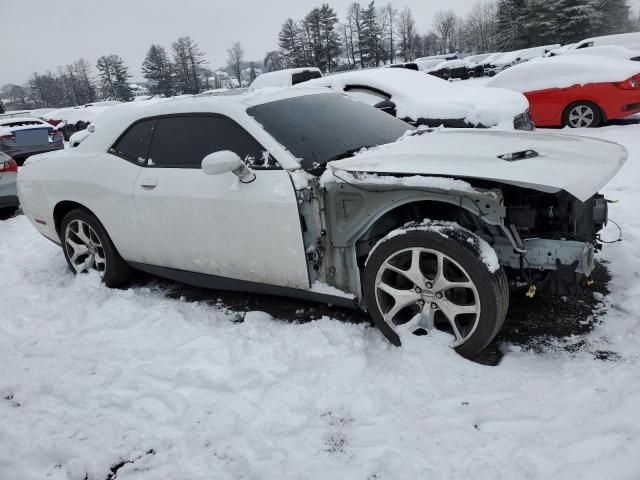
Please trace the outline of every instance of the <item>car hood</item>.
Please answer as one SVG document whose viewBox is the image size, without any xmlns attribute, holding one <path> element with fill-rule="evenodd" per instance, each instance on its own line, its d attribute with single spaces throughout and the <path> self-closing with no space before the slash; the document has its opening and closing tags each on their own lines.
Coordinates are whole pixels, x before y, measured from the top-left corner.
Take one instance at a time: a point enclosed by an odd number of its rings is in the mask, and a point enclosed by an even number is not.
<svg viewBox="0 0 640 480">
<path fill-rule="evenodd" d="M 628 156 L 627 149 L 615 143 L 602 140 L 564 135 L 490 130 L 444 129 L 403 138 L 396 142 L 361 151 L 353 157 L 328 163 L 328 168 L 353 172 L 364 172 L 382 174 L 427 175 L 489 180 L 533 189 L 550 193 L 564 190 L 584 202 L 606 184 L 621 168 Z M 524 158 L 509 161 L 499 157 L 529 150 L 534 151 Z"/>
</svg>

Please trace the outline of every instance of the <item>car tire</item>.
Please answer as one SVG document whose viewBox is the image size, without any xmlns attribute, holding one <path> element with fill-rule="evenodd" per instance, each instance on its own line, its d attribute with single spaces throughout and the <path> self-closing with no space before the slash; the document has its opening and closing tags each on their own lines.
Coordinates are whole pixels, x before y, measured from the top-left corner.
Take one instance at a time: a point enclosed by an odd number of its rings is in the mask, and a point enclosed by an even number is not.
<svg viewBox="0 0 640 480">
<path fill-rule="evenodd" d="M 603 120 L 602 114 L 600 108 L 594 103 L 586 101 L 580 101 L 573 103 L 566 108 L 563 114 L 563 126 L 567 126 L 571 128 L 595 128 L 600 126 Z"/>
<path fill-rule="evenodd" d="M 483 261 L 477 237 L 458 226 L 430 224 L 430 228 L 405 228 L 389 235 L 376 246 L 367 260 L 364 273 L 363 292 L 370 316 L 375 324 L 390 342 L 397 346 L 401 346 L 401 336 L 410 334 L 423 335 L 433 328 L 454 333 L 453 347 L 461 355 L 468 358 L 474 357 L 486 347 L 500 330 L 506 316 L 509 302 L 509 294 L 507 278 L 502 268 L 492 273 Z M 439 275 L 438 265 L 442 265 L 444 283 Z M 414 270 L 414 263 L 420 266 Z"/>
<path fill-rule="evenodd" d="M 115 287 L 121 284 L 131 276 L 132 271 L 128 264 L 121 257 L 103 226 L 95 216 L 87 210 L 80 208 L 67 212 L 62 221 L 60 232 L 63 251 L 70 269 L 76 274 L 85 272 L 91 269 L 97 270 L 102 280 L 107 287 Z"/>
</svg>

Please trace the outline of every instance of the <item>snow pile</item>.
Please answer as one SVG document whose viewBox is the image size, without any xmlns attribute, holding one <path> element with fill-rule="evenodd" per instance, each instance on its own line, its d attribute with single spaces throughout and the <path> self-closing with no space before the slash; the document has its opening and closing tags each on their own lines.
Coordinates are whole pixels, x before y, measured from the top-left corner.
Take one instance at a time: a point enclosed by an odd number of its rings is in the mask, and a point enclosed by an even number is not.
<svg viewBox="0 0 640 480">
<path fill-rule="evenodd" d="M 241 316 L 218 306 L 170 299 L 154 285 L 118 290 L 104 289 L 96 275 L 72 276 L 58 247 L 38 235 L 24 216 L 0 222 L 0 366 L 0 479 L 61 480 L 256 479 L 520 479 L 596 480 L 640 478 L 640 421 L 637 414 L 640 403 L 640 235 L 640 124 L 569 132 L 597 136 L 625 144 L 631 154 L 629 162 L 603 193 L 622 202 L 611 206 L 610 214 L 623 228 L 625 241 L 606 246 L 603 255 L 613 276 L 602 322 L 591 334 L 569 340 L 587 346 L 572 353 L 549 350 L 537 353 L 505 344 L 505 358 L 498 367 L 481 366 L 462 359 L 449 348 L 451 337 L 443 333 L 404 339 L 402 349 L 391 346 L 375 329 L 325 318 L 302 324 L 276 320 L 256 310 Z M 593 359 L 597 351 L 612 352 L 608 361 Z M 602 236 L 611 239 L 617 233 L 613 224 Z"/>
<path fill-rule="evenodd" d="M 508 88 L 520 92 L 527 92 L 555 88 L 564 88 L 576 85 L 604 82 L 620 82 L 628 79 L 640 73 L 640 62 L 586 55 L 566 55 L 536 59 L 510 68 L 497 75 L 487 82 L 488 87 Z"/>
<path fill-rule="evenodd" d="M 417 120 L 421 118 L 438 119 L 461 119 L 471 124 L 481 124 L 485 126 L 499 126 L 506 129 L 513 129 L 514 117 L 528 109 L 528 102 L 525 97 L 506 90 L 498 90 L 466 86 L 459 83 L 455 84 L 423 73 L 405 69 L 376 69 L 342 73 L 302 83 L 300 86 L 322 86 L 329 87 L 337 91 L 342 91 L 349 86 L 366 86 L 388 93 L 391 101 L 396 105 L 397 117 Z"/>
</svg>

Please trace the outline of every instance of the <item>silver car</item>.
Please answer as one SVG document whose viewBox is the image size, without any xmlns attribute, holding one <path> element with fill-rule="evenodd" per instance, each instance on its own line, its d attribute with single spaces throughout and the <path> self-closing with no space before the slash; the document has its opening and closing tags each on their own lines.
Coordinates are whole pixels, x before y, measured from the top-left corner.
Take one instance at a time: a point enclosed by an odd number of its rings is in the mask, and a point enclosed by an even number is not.
<svg viewBox="0 0 640 480">
<path fill-rule="evenodd" d="M 5 118 L 0 117 L 0 151 L 8 155 L 15 160 L 17 164 L 21 165 L 25 159 L 34 154 L 43 153 L 64 148 L 64 140 L 62 132 L 50 124 L 39 119 L 31 117 Z"/>
<path fill-rule="evenodd" d="M 0 210 L 9 209 L 15 209 L 19 204 L 16 186 L 17 174 L 17 165 L 15 161 L 4 153 L 0 152 Z"/>
</svg>

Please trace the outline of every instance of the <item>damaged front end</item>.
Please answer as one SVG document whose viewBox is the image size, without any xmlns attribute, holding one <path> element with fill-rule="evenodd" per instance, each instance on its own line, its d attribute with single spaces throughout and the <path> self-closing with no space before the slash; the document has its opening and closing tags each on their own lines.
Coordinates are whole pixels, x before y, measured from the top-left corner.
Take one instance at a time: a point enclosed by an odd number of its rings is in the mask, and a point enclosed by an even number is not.
<svg viewBox="0 0 640 480">
<path fill-rule="evenodd" d="M 597 194 L 583 202 L 565 192 L 547 194 L 527 189 L 503 187 L 507 207 L 506 226 L 512 233 L 520 248 L 514 249 L 510 242 L 498 239 L 493 246 L 499 257 L 502 265 L 510 270 L 510 277 L 516 285 L 529 286 L 530 297 L 540 288 L 548 286 L 554 294 L 562 296 L 572 296 L 576 294 L 577 288 L 582 281 L 589 282 L 595 266 L 595 253 L 602 248 L 598 233 L 608 222 L 608 202 L 602 195 Z"/>
</svg>

